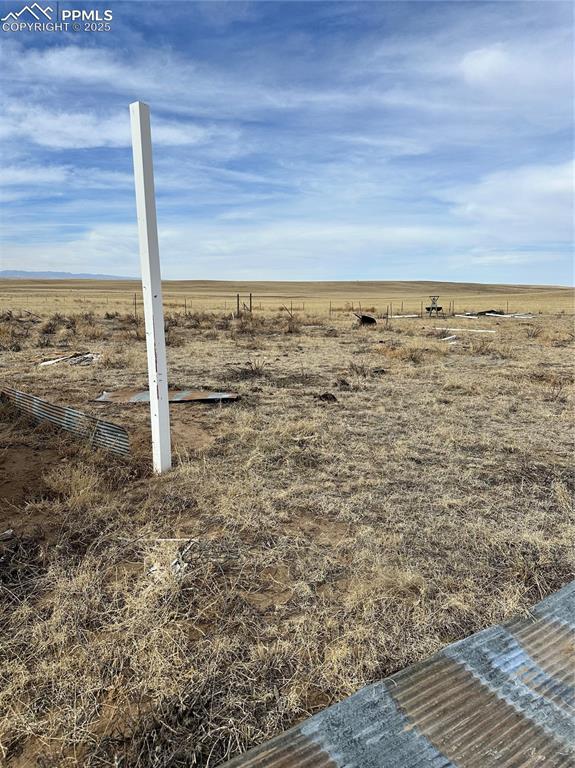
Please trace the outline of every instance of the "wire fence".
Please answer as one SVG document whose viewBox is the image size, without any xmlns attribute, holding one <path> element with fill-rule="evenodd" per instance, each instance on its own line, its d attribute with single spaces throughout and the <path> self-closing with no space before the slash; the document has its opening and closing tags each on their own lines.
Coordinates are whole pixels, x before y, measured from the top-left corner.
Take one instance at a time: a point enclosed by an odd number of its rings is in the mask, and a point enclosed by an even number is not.
<svg viewBox="0 0 575 768">
<path fill-rule="evenodd" d="M 425 316 L 430 302 L 429 297 L 416 296 L 394 297 L 379 296 L 353 297 L 318 295 L 303 296 L 259 295 L 253 293 L 201 295 L 164 291 L 164 309 L 166 313 L 226 313 L 231 314 L 284 312 L 333 317 L 354 313 L 372 314 L 378 317 Z M 80 292 L 76 289 L 62 290 L 45 289 L 9 292 L 5 290 L 0 293 L 0 311 L 30 311 L 40 315 L 93 313 L 97 315 L 117 313 L 138 315 L 143 314 L 142 291 L 122 290 Z M 443 314 L 450 315 L 472 311 L 493 309 L 504 312 L 573 312 L 573 295 L 566 291 L 553 296 L 546 292 L 521 293 L 517 295 L 485 294 L 440 297 L 439 305 Z"/>
</svg>

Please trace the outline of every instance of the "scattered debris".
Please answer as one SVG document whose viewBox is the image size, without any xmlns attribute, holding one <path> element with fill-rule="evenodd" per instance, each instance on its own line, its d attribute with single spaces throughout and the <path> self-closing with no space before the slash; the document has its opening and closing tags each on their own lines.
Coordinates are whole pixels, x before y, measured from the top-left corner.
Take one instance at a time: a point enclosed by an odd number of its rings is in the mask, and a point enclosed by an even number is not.
<svg viewBox="0 0 575 768">
<path fill-rule="evenodd" d="M 474 329 L 466 328 L 468 329 L 458 328 L 447 328 L 435 327 L 436 330 L 444 330 L 450 332 L 457 332 L 480 333 L 486 333 L 495 334 L 496 332 L 495 330 L 485 329 Z"/>
<path fill-rule="evenodd" d="M 453 316 L 468 319 L 478 319 L 478 317 L 495 317 L 505 319 L 529 319 L 535 316 L 531 313 L 514 313 L 506 314 L 500 311 L 494 310 L 488 310 L 475 313 L 467 312 L 463 314 L 456 314 Z"/>
<path fill-rule="evenodd" d="M 370 315 L 354 313 L 354 314 L 359 320 L 361 325 L 375 325 L 378 321 Z"/>
<path fill-rule="evenodd" d="M 235 401 L 239 399 L 239 394 L 232 392 L 215 392 L 199 390 L 168 390 L 168 402 L 222 402 Z M 149 390 L 123 389 L 109 392 L 105 391 L 95 400 L 101 402 L 130 403 L 149 403 Z"/>
<path fill-rule="evenodd" d="M 491 309 L 487 310 L 483 310 L 479 311 L 476 313 L 478 317 L 487 315 L 490 316 L 504 316 L 505 312 L 501 310 Z"/>
<path fill-rule="evenodd" d="M 329 392 L 326 392 L 316 396 L 318 400 L 325 402 L 338 402 L 337 398 L 334 394 Z"/>
<path fill-rule="evenodd" d="M 197 539 L 186 539 L 187 543 L 177 554 L 176 558 L 170 563 L 170 568 L 174 574 L 178 574 L 187 567 L 187 561 L 184 559 L 186 555 L 192 548 Z M 157 564 L 153 564 L 148 570 L 148 574 L 157 574 L 161 567 Z M 171 541 L 169 538 L 164 541 Z"/>
<path fill-rule="evenodd" d="M 374 368 L 372 372 L 375 375 L 384 375 L 387 373 L 387 369 L 381 368 Z"/>
<path fill-rule="evenodd" d="M 17 408 L 25 412 L 37 422 L 49 422 L 80 437 L 87 439 L 91 445 L 123 455 L 129 453 L 129 438 L 126 430 L 120 426 L 83 413 L 73 408 L 57 405 L 32 395 L 7 387 L 0 387 L 0 397 L 9 401 Z"/>
<path fill-rule="evenodd" d="M 7 530 L 0 534 L 0 541 L 5 541 L 9 540 L 14 537 L 15 533 L 13 529 L 7 529 Z"/>
<path fill-rule="evenodd" d="M 66 362 L 70 365 L 87 365 L 91 364 L 99 359 L 100 355 L 96 353 L 86 352 L 81 352 L 41 362 L 38 366 L 47 366 L 57 364 L 62 362 Z"/>
<path fill-rule="evenodd" d="M 499 314 L 485 313 L 485 316 L 492 317 L 496 317 L 504 319 L 530 319 L 535 316 L 531 313 L 523 313 L 503 314 Z"/>
<path fill-rule="evenodd" d="M 179 539 L 172 539 L 168 538 L 164 539 L 159 538 L 154 540 L 158 543 L 165 542 L 185 541 L 187 542 L 183 547 L 179 549 L 174 560 L 172 560 L 169 567 L 173 574 L 180 577 L 185 575 L 186 568 L 195 561 L 200 563 L 204 557 L 203 552 L 206 547 L 206 542 L 198 538 Z M 212 549 L 212 562 L 222 564 L 230 557 L 229 552 L 224 547 L 217 556 Z M 160 576 L 162 565 L 155 563 L 148 568 L 148 574 Z"/>
<path fill-rule="evenodd" d="M 442 336 L 441 341 L 448 342 L 449 342 L 456 339 L 458 337 L 455 335 L 449 335 L 451 336 L 443 337 Z"/>
</svg>

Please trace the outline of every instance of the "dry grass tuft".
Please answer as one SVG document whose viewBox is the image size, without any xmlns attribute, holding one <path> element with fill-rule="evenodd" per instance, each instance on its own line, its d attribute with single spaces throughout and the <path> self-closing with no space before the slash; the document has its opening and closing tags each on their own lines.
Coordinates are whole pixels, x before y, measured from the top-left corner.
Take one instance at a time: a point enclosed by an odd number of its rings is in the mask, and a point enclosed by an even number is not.
<svg viewBox="0 0 575 768">
<path fill-rule="evenodd" d="M 491 340 L 460 338 L 452 348 L 433 332 L 437 321 L 405 320 L 368 331 L 351 327 L 349 315 L 335 312 L 328 325 L 299 311 L 299 333 L 290 333 L 287 312 L 269 314 L 173 313 L 167 330 L 184 343 L 168 347 L 170 379 L 182 386 L 235 387 L 243 398 L 227 406 L 176 405 L 172 409 L 176 467 L 160 479 L 150 474 L 146 406 L 94 404 L 93 397 L 104 388 L 146 385 L 142 321 L 128 315 L 86 318 L 74 313 L 49 318 L 53 331 L 44 334 L 45 321 L 4 313 L 0 318 L 0 344 L 15 338 L 22 350 L 2 352 L 18 372 L 6 378 L 15 386 L 127 425 L 134 449 L 128 461 L 89 451 L 66 435 L 32 427 L 6 406 L 0 406 L 1 462 L 9 462 L 7 476 L 24 478 L 1 511 L 1 530 L 12 527 L 17 535 L 0 543 L 0 571 L 4 598 L 0 604 L 0 761 L 11 768 L 71 766 L 210 767 L 266 739 L 369 683 L 431 654 L 440 647 L 519 612 L 572 578 L 573 488 L 571 407 L 573 400 L 571 317 L 539 317 L 543 333 L 528 338 L 523 324 L 484 318 L 497 333 Z M 102 355 L 94 365 L 38 368 L 42 339 L 55 346 L 65 337 Z M 317 395 L 337 391 L 337 400 L 325 405 Z"/>
</svg>

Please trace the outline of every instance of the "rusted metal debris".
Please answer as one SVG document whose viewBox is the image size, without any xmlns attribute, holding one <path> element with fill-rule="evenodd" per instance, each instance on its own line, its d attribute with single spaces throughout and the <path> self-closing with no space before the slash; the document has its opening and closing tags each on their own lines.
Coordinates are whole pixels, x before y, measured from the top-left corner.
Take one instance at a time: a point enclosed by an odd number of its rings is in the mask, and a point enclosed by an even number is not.
<svg viewBox="0 0 575 768">
<path fill-rule="evenodd" d="M 239 394 L 232 392 L 215 392 L 199 390 L 168 390 L 168 402 L 206 402 L 210 403 L 235 401 L 239 399 Z M 149 390 L 122 389 L 114 391 L 105 391 L 95 400 L 99 402 L 128 403 L 149 403 Z"/>
<path fill-rule="evenodd" d="M 69 407 L 54 404 L 32 395 L 4 386 L 0 390 L 0 398 L 4 399 L 33 418 L 36 422 L 49 422 L 86 440 L 95 447 L 109 450 L 117 454 L 123 455 L 129 453 L 129 440 L 127 432 L 123 427 L 86 414 Z"/>
<path fill-rule="evenodd" d="M 572 720 L 575 710 L 574 659 L 575 580 L 534 607 L 528 616 L 495 626 L 452 644 L 422 663 L 416 664 L 380 682 L 367 686 L 346 700 L 327 709 L 280 736 L 225 764 L 226 768 L 427 768 L 524 768 L 541 765 L 547 768 L 573 768 L 575 764 L 575 731 Z"/>
<path fill-rule="evenodd" d="M 505 312 L 501 310 L 494 309 L 491 309 L 487 310 L 481 310 L 476 313 L 478 317 L 487 315 L 490 316 L 504 316 Z"/>
<path fill-rule="evenodd" d="M 358 318 L 361 325 L 373 325 L 377 323 L 377 320 L 373 317 L 367 314 L 363 314 L 353 313 Z"/>
</svg>

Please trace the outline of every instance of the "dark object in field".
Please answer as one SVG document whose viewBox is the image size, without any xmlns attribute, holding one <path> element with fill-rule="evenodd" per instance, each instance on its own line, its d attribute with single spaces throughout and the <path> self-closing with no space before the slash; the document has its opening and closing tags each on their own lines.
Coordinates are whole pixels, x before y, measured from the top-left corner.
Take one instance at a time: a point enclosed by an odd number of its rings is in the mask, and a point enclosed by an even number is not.
<svg viewBox="0 0 575 768">
<path fill-rule="evenodd" d="M 317 400 L 318 399 L 323 402 L 337 402 L 337 398 L 334 394 L 329 392 L 325 392 L 317 396 Z"/>
<path fill-rule="evenodd" d="M 575 580 L 534 606 L 528 614 L 514 618 L 502 625 L 493 626 L 450 645 L 424 661 L 412 665 L 384 680 L 373 682 L 350 697 L 322 711 L 288 731 L 225 764 L 220 768 L 302 768 L 306 766 L 340 768 L 397 768 L 475 766 L 494 768 L 548 764 L 549 768 L 574 766 L 575 734 L 571 719 L 572 688 L 569 683 L 572 660 L 569 651 L 572 621 L 575 607 Z"/>
<path fill-rule="evenodd" d="M 127 454 L 129 450 L 129 440 L 127 431 L 120 426 L 83 413 L 73 408 L 57 405 L 23 392 L 3 386 L 0 390 L 0 398 L 7 400 L 20 410 L 26 413 L 37 422 L 49 422 L 88 441 L 94 447 L 106 449 L 118 454 Z"/>
<path fill-rule="evenodd" d="M 369 315 L 364 314 L 360 314 L 354 313 L 357 318 L 359 319 L 360 323 L 360 325 L 373 325 L 377 323 L 376 319 Z"/>
<path fill-rule="evenodd" d="M 431 304 L 425 307 L 426 310 L 429 316 L 431 317 L 435 311 L 436 316 L 439 316 L 439 312 L 443 313 L 443 309 L 441 305 L 438 305 L 439 296 L 430 296 Z"/>
<path fill-rule="evenodd" d="M 484 310 L 476 312 L 477 316 L 492 315 L 506 315 L 504 314 L 506 313 L 501 310 L 489 309 L 488 310 Z"/>
<path fill-rule="evenodd" d="M 239 400 L 239 394 L 232 392 L 214 392 L 198 390 L 172 390 L 168 391 L 168 402 L 224 402 Z M 96 400 L 100 402 L 133 403 L 149 402 L 149 390 L 123 389 L 111 392 L 104 391 Z"/>
</svg>

